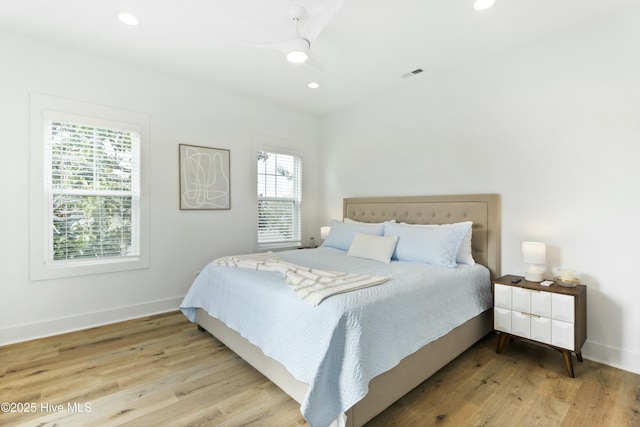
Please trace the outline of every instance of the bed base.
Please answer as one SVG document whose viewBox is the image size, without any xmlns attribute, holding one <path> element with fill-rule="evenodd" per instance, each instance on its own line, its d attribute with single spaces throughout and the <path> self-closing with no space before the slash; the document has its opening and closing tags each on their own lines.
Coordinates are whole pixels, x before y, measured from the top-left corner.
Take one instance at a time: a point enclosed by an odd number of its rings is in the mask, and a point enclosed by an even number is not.
<svg viewBox="0 0 640 427">
<path fill-rule="evenodd" d="M 346 426 L 351 427 L 360 427 L 380 413 L 447 364 L 483 337 L 493 329 L 492 309 L 489 309 L 456 328 L 446 335 L 431 343 L 405 358 L 394 368 L 376 377 L 370 382 L 368 394 L 360 401 L 347 411 Z M 252 344 L 238 333 L 228 327 L 221 321 L 212 317 L 204 309 L 197 309 L 196 321 L 200 329 L 206 330 L 270 380 L 296 401 L 301 403 L 308 389 L 307 384 L 294 378 L 280 363 L 267 356 L 256 346 Z"/>
</svg>

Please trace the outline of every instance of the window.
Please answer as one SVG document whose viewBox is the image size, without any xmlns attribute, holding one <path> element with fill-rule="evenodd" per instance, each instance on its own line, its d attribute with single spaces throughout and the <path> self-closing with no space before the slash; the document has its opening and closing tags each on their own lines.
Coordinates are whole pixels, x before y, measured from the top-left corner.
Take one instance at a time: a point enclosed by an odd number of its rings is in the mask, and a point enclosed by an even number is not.
<svg viewBox="0 0 640 427">
<path fill-rule="evenodd" d="M 297 246 L 301 244 L 302 236 L 301 211 L 302 213 L 301 198 L 302 156 L 296 153 L 277 151 L 259 147 L 257 155 L 258 224 L 258 247 L 262 248 L 274 246 Z"/>
<path fill-rule="evenodd" d="M 82 125 L 82 119 L 78 118 L 75 123 L 45 120 L 45 192 L 50 196 L 47 204 L 49 251 L 47 262 L 116 257 L 139 256 L 139 132 L 120 129 Z"/>
<path fill-rule="evenodd" d="M 148 267 L 146 220 L 146 197 L 142 197 L 143 180 L 141 155 L 146 137 L 146 123 L 138 124 L 135 119 L 146 121 L 140 114 L 54 98 L 34 95 L 32 99 L 32 184 L 31 276 L 33 280 L 125 270 Z M 132 118 L 135 122 L 115 120 Z M 47 107 L 62 107 L 59 111 Z M 79 110 L 88 115 L 76 114 Z"/>
</svg>

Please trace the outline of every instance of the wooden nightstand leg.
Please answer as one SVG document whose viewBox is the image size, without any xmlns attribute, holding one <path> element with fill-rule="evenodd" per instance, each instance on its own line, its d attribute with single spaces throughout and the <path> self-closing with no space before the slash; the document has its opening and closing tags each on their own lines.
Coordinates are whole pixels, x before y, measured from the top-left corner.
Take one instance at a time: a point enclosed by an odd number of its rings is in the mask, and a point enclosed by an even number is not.
<svg viewBox="0 0 640 427">
<path fill-rule="evenodd" d="M 583 360 L 582 356 L 581 351 L 577 351 L 579 352 L 576 352 L 576 355 L 579 362 L 583 362 Z"/>
<path fill-rule="evenodd" d="M 575 378 L 572 359 L 571 352 L 567 350 L 562 350 L 562 352 L 564 360 L 568 375 L 572 378 Z"/>
<path fill-rule="evenodd" d="M 501 354 L 502 351 L 505 343 L 506 342 L 507 334 L 501 332 L 499 338 L 496 351 L 497 354 Z"/>
</svg>

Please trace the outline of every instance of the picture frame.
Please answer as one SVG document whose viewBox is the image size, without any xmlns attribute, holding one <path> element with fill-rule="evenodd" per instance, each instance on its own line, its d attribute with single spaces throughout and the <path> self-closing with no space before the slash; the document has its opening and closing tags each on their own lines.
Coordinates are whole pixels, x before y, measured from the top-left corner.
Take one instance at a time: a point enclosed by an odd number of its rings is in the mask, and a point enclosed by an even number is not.
<svg viewBox="0 0 640 427">
<path fill-rule="evenodd" d="M 210 147 L 184 144 L 179 144 L 179 172 L 180 210 L 227 210 L 231 208 L 230 197 L 230 150 Z"/>
</svg>

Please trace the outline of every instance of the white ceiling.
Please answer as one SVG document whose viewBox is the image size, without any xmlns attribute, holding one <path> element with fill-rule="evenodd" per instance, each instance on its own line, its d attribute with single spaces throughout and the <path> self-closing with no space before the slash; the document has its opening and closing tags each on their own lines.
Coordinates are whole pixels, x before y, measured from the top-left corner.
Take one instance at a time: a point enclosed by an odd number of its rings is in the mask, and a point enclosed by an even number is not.
<svg viewBox="0 0 640 427">
<path fill-rule="evenodd" d="M 469 64 L 478 58 L 498 53 L 637 4 L 638 0 L 497 0 L 493 8 L 480 12 L 472 10 L 473 0 L 346 0 L 313 43 L 311 50 L 323 64 L 323 71 L 306 64 L 293 65 L 287 62 L 280 51 L 252 47 L 249 42 L 275 42 L 289 38 L 293 33 L 293 26 L 286 12 L 291 4 L 304 5 L 312 16 L 317 10 L 337 0 L 0 0 L 0 27 L 43 38 L 49 41 L 196 80 L 286 106 L 318 114 L 327 113 L 438 73 Z M 142 21 L 138 27 L 126 27 L 115 18 L 118 11 L 133 12 Z M 407 79 L 400 76 L 418 68 L 423 68 L 425 72 Z M 319 81 L 322 87 L 312 91 L 305 86 L 308 81 Z"/>
</svg>

